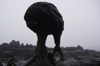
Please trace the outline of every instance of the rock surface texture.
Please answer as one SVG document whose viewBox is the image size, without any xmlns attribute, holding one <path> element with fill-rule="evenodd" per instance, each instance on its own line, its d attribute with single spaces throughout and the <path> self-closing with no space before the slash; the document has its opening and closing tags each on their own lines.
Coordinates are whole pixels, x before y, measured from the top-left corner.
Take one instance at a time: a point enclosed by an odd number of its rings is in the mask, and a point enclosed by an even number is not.
<svg viewBox="0 0 100 66">
<path fill-rule="evenodd" d="M 53 66 L 100 66 L 100 52 L 99 51 L 91 50 L 85 50 L 81 47 L 80 46 L 76 47 L 70 47 L 62 48 L 65 58 L 64 60 L 60 60 L 60 58 L 59 54 L 56 53 L 54 56 L 55 57 L 52 57 L 52 53 L 48 53 L 48 57 L 47 58 L 49 63 Z M 28 59 L 27 60 L 25 56 L 25 59 L 21 57 L 20 58 L 16 57 L 14 58 L 9 59 L 7 58 L 0 58 L 0 62 L 1 60 L 0 65 L 3 66 L 1 65 L 5 66 L 9 65 L 24 66 L 38 66 L 33 62 L 35 62 L 35 58 L 32 59 L 32 57 Z M 48 49 L 48 51 L 52 52 L 54 50 L 52 49 L 53 50 Z M 4 62 L 7 61 L 9 62 Z"/>
<path fill-rule="evenodd" d="M 37 2 L 33 4 L 27 9 L 27 10 L 24 17 L 25 20 L 28 28 L 32 30 L 32 31 L 36 33 L 37 37 L 37 46 L 35 50 L 35 57 L 34 66 L 52 66 L 52 65 L 49 61 L 47 57 L 48 55 L 47 50 L 45 44 L 46 40 L 48 35 L 52 34 L 54 38 L 55 43 L 56 45 L 53 52 L 53 56 L 55 53 L 56 52 L 57 52 L 61 55 L 61 59 L 64 59 L 63 54 L 60 47 L 60 40 L 62 33 L 62 32 L 64 29 L 64 22 L 62 17 L 60 13 L 56 7 L 56 6 L 50 3 L 46 2 Z"/>
</svg>

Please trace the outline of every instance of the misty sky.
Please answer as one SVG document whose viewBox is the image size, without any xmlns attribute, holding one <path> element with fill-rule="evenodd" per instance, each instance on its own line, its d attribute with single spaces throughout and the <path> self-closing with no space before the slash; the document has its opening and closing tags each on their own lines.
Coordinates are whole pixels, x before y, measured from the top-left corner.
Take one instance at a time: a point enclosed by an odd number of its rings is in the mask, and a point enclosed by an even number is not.
<svg viewBox="0 0 100 66">
<path fill-rule="evenodd" d="M 0 44 L 5 43 L 7 42 L 8 44 L 12 40 L 20 41 L 20 43 L 24 43 L 24 44 L 28 43 L 31 44 L 36 45 L 37 39 L 36 34 L 31 31 L 31 30 L 26 27 L 26 22 L 25 24 L 24 18 L 23 18 L 27 8 L 33 3 L 39 1 L 45 1 L 53 3 L 58 9 L 62 15 L 64 20 L 64 30 L 62 36 L 61 42 L 61 46 L 66 47 L 75 46 L 79 45 L 86 49 L 91 49 L 95 50 L 100 51 L 100 19 L 100 0 L 0 0 Z M 46 46 L 50 47 L 54 47 L 55 46 L 54 42 L 53 37 L 52 35 L 49 35 L 47 39 Z"/>
</svg>

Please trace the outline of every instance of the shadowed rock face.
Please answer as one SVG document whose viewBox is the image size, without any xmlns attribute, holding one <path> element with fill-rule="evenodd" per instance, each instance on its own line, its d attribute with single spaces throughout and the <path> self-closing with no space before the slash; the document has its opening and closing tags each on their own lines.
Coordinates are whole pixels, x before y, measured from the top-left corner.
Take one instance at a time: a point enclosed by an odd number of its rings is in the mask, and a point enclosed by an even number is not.
<svg viewBox="0 0 100 66">
<path fill-rule="evenodd" d="M 61 59 L 65 59 L 63 58 L 63 54 L 60 47 L 60 40 L 64 25 L 63 19 L 61 15 L 58 10 L 53 4 L 45 2 L 39 2 L 32 4 L 27 10 L 25 14 L 24 18 L 28 27 L 34 32 L 37 34 L 38 41 L 37 42 L 37 46 L 35 50 L 35 63 L 33 63 L 37 66 L 52 66 L 47 58 L 48 55 L 47 50 L 45 45 L 46 39 L 49 34 L 52 34 L 54 38 L 55 43 L 56 45 L 53 52 L 53 56 L 55 53 L 56 52 L 57 52 L 61 55 Z"/>
<path fill-rule="evenodd" d="M 25 14 L 24 18 L 26 22 L 28 27 L 33 31 L 37 33 L 38 29 L 40 32 L 40 28 L 44 28 L 42 29 L 46 31 L 44 32 L 47 32 L 49 34 L 53 34 L 53 33 L 58 31 L 59 32 L 61 33 L 62 32 L 64 28 L 63 29 L 64 25 L 63 27 L 64 23 L 61 15 L 57 9 L 53 4 L 45 2 L 38 2 L 33 4 L 27 9 L 27 10 Z"/>
</svg>

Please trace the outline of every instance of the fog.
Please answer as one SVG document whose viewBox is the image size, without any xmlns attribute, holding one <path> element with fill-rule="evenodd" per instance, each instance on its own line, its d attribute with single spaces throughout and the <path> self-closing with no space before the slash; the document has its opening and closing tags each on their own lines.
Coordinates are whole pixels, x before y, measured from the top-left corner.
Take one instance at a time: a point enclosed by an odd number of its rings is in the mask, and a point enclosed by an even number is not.
<svg viewBox="0 0 100 66">
<path fill-rule="evenodd" d="M 75 46 L 79 45 L 86 49 L 91 49 L 95 50 L 100 51 L 100 19 L 100 0 L 41 0 L 43 1 L 50 2 L 54 4 L 58 9 L 61 14 L 62 14 L 64 21 L 64 30 L 61 39 L 61 47 Z M 6 43 L 9 43 L 12 39 L 20 41 L 20 43 L 24 43 L 24 44 L 28 43 L 31 44 L 36 45 L 37 39 L 36 34 L 26 27 L 26 24 L 23 17 L 28 7 L 35 2 L 42 1 L 40 0 L 0 0 L 0 44 L 8 42 Z M 46 42 L 46 46 L 50 47 L 54 47 L 55 46 L 54 41 L 52 35 L 49 35 Z"/>
</svg>

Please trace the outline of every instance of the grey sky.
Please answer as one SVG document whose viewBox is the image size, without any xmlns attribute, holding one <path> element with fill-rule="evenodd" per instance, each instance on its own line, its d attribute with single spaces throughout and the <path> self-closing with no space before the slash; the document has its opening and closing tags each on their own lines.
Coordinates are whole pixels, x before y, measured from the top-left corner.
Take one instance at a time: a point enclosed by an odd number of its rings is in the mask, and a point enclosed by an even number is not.
<svg viewBox="0 0 100 66">
<path fill-rule="evenodd" d="M 65 23 L 64 29 L 65 27 L 64 33 L 63 31 L 61 42 L 61 46 L 65 47 L 70 46 L 75 46 L 80 45 L 86 49 L 91 49 L 100 51 L 100 19 L 100 0 L 0 0 L 0 43 L 1 45 L 4 41 L 5 42 L 9 43 L 12 39 L 20 41 L 20 43 L 24 43 L 24 44 L 28 43 L 31 44 L 36 45 L 37 38 L 35 33 L 34 33 L 29 29 L 27 28 L 24 20 L 23 17 L 27 8 L 33 3 L 39 1 L 45 1 L 53 3 L 58 9 L 62 15 Z M 53 47 L 55 46 L 54 41 L 52 35 L 49 35 L 47 39 L 46 45 L 49 47 Z"/>
</svg>

